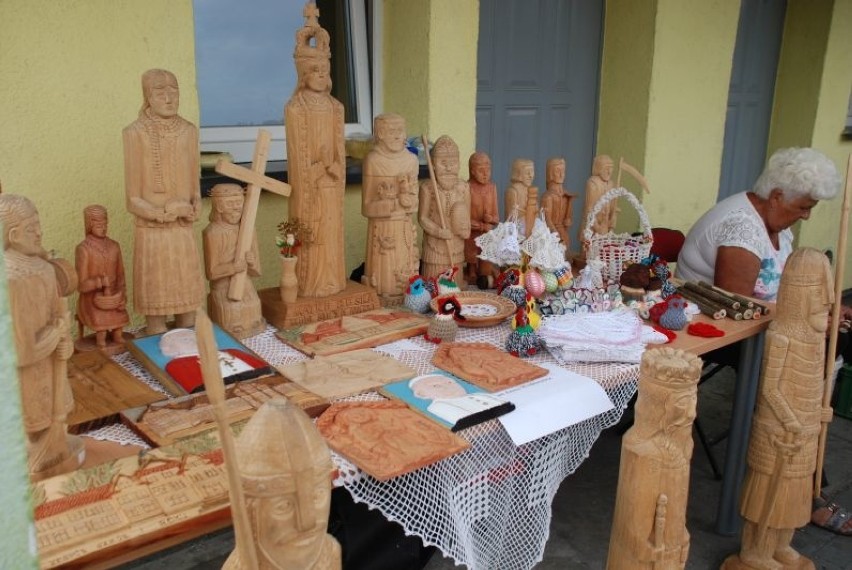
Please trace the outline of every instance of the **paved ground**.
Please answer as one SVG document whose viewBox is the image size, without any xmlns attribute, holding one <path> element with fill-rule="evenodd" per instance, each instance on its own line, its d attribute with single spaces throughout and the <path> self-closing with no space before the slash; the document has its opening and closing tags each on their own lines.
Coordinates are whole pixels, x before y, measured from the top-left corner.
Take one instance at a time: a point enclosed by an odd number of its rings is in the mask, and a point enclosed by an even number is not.
<svg viewBox="0 0 852 570">
<path fill-rule="evenodd" d="M 621 438 L 617 426 L 604 432 L 579 470 L 563 482 L 555 499 L 550 535 L 543 560 L 536 568 L 540 570 L 604 569 L 617 481 Z M 690 497 L 688 511 L 688 528 L 691 534 L 691 548 L 687 569 L 716 569 L 728 554 L 738 550 L 739 537 L 722 537 L 713 532 L 720 482 L 714 479 L 703 449 L 696 443 L 692 465 Z M 233 533 L 223 531 L 123 567 L 128 570 L 180 569 L 195 570 L 219 567 L 233 547 Z M 830 427 L 826 459 L 826 469 L 830 484 L 825 491 L 840 504 L 852 508 L 852 420 L 836 417 Z M 852 537 L 842 537 L 809 525 L 796 533 L 793 546 L 813 560 L 819 570 L 839 570 L 852 568 Z M 700 388 L 698 413 L 704 427 L 712 436 L 723 432 L 728 422 L 734 377 L 732 371 L 726 370 Z M 430 560 L 425 570 L 449 570 L 457 567 L 438 553 Z M 713 449 L 720 462 L 724 459 L 724 441 Z"/>
</svg>

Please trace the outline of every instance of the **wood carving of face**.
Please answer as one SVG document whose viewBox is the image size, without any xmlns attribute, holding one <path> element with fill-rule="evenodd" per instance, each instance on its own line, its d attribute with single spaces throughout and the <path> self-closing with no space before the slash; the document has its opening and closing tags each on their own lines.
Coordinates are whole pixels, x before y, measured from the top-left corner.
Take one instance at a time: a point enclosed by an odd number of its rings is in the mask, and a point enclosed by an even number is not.
<svg viewBox="0 0 852 570">
<path fill-rule="evenodd" d="M 331 88 L 330 69 L 330 62 L 326 59 L 321 59 L 313 58 L 306 68 L 304 82 L 305 86 L 311 91 L 319 93 L 325 93 L 330 92 Z"/>
<path fill-rule="evenodd" d="M 41 244 L 42 235 L 42 231 L 38 214 L 35 214 L 24 219 L 9 231 L 9 248 L 25 255 L 32 256 L 44 256 L 46 253 Z"/>
<path fill-rule="evenodd" d="M 216 197 L 214 201 L 214 206 L 220 215 L 222 220 L 229 224 L 235 225 L 239 223 L 241 218 L 244 200 L 242 195 Z"/>
<path fill-rule="evenodd" d="M 491 165 L 489 161 L 485 160 L 479 160 L 470 164 L 470 177 L 480 185 L 485 185 L 491 180 Z"/>
<path fill-rule="evenodd" d="M 148 90 L 147 100 L 152 111 L 156 115 L 162 118 L 170 118 L 177 115 L 179 104 L 179 89 L 175 78 L 169 74 L 163 73 L 158 73 L 152 80 Z"/>
<path fill-rule="evenodd" d="M 405 145 L 406 135 L 404 122 L 397 120 L 391 120 L 380 123 L 378 131 L 378 139 L 390 152 L 399 152 L 405 149 Z"/>
<path fill-rule="evenodd" d="M 564 161 L 560 160 L 548 164 L 548 172 L 547 181 L 560 185 L 564 183 L 566 166 Z"/>
</svg>

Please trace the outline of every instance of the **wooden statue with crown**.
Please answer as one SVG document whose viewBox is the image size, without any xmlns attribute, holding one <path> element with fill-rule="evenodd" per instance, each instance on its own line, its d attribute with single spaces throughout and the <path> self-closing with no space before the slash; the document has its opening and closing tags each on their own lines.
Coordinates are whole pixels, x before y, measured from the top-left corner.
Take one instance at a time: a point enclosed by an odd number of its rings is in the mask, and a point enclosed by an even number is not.
<svg viewBox="0 0 852 570">
<path fill-rule="evenodd" d="M 329 33 L 318 23 L 319 11 L 313 2 L 308 2 L 304 7 L 305 25 L 297 31 L 294 56 L 298 79 L 295 91 L 285 107 L 285 125 L 287 144 L 288 178 L 292 191 L 289 200 L 289 219 L 297 219 L 308 226 L 310 238 L 302 242 L 296 267 L 298 283 L 298 299 L 292 303 L 284 303 L 276 290 L 261 293 L 264 317 L 278 327 L 296 325 L 379 308 L 378 296 L 372 288 L 347 280 L 344 251 L 344 209 L 345 177 L 344 106 L 331 95 L 330 59 L 331 54 Z"/>
</svg>

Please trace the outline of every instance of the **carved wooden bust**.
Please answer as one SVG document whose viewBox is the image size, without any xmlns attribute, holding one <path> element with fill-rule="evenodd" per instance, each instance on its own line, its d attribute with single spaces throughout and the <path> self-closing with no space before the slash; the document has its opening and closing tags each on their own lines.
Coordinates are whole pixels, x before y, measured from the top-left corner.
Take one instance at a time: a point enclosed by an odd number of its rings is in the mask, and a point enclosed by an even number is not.
<svg viewBox="0 0 852 570">
<path fill-rule="evenodd" d="M 299 569 L 312 570 L 339 569 L 341 565 L 340 545 L 327 531 L 331 496 L 331 479 L 334 468 L 328 448 L 310 419 L 301 409 L 283 398 L 270 400 L 259 409 L 241 432 L 236 444 L 241 483 L 250 520 L 259 569 Z M 245 568 L 237 548 L 222 567 L 233 570 Z"/>
</svg>

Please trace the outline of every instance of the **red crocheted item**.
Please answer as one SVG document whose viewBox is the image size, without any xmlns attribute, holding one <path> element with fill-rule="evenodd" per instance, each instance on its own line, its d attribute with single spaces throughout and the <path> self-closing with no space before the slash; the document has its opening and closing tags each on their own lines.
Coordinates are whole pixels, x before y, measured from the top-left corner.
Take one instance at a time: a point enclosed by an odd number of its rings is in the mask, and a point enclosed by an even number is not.
<svg viewBox="0 0 852 570">
<path fill-rule="evenodd" d="M 719 337 L 724 336 L 725 332 L 711 324 L 696 322 L 688 325 L 687 329 L 687 333 L 694 336 L 705 337 Z"/>
<path fill-rule="evenodd" d="M 659 320 L 663 313 L 665 313 L 668 307 L 668 301 L 663 301 L 653 305 L 649 310 L 649 318 L 654 324 L 658 324 Z"/>
<path fill-rule="evenodd" d="M 665 328 L 661 326 L 656 322 L 652 322 L 650 326 L 655 330 L 665 335 L 669 339 L 666 341 L 666 345 L 671 342 L 677 338 L 677 334 L 673 331 Z"/>
</svg>

